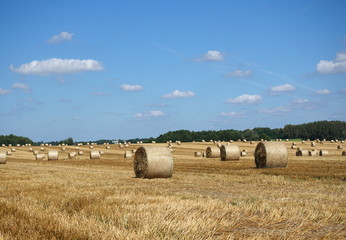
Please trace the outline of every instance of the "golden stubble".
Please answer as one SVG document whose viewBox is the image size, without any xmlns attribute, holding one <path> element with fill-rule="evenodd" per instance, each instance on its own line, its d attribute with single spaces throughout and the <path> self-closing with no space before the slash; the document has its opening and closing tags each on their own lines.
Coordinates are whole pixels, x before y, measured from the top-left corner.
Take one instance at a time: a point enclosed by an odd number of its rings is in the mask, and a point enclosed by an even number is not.
<svg viewBox="0 0 346 240">
<path fill-rule="evenodd" d="M 329 156 L 295 157 L 295 150 L 289 149 L 289 143 L 285 143 L 288 149 L 289 159 L 288 168 L 266 169 L 256 169 L 253 156 L 255 144 L 237 142 L 241 150 L 246 149 L 250 153 L 238 161 L 221 161 L 215 158 L 194 157 L 194 152 L 204 150 L 213 143 L 183 143 L 178 146 L 173 143 L 174 170 L 173 177 L 168 179 L 142 179 L 134 177 L 133 160 L 122 157 L 124 150 L 136 149 L 139 145 L 132 145 L 126 149 L 111 145 L 111 149 L 107 149 L 103 146 L 95 146 L 93 150 L 102 150 L 106 152 L 100 159 L 90 160 L 88 146 L 80 146 L 85 155 L 72 160 L 67 159 L 68 151 L 74 151 L 74 146 L 70 146 L 62 153 L 58 147 L 50 147 L 45 150 L 59 150 L 59 161 L 36 161 L 33 155 L 24 147 L 19 147 L 15 153 L 7 158 L 7 164 L 0 165 L 0 214 L 1 218 L 0 231 L 0 239 L 199 239 L 344 239 L 346 235 L 346 157 L 341 156 L 342 151 L 336 149 L 337 144 L 317 144 L 317 148 L 329 150 Z M 298 144 L 299 146 L 311 150 L 310 144 Z"/>
</svg>

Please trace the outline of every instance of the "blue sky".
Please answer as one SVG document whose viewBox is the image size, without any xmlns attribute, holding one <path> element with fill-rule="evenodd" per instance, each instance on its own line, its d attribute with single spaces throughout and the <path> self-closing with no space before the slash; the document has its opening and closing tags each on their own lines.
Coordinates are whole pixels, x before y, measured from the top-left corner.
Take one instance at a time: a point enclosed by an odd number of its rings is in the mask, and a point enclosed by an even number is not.
<svg viewBox="0 0 346 240">
<path fill-rule="evenodd" d="M 346 1 L 326 0 L 272 1 L 160 1 L 29 1 L 3 0 L 0 4 L 0 134 L 14 134 L 28 137 L 35 141 L 61 140 L 71 136 L 75 140 L 126 139 L 138 137 L 155 137 L 168 131 L 183 129 L 194 130 L 244 129 L 258 127 L 282 127 L 286 124 L 296 124 L 321 120 L 346 120 Z"/>
</svg>

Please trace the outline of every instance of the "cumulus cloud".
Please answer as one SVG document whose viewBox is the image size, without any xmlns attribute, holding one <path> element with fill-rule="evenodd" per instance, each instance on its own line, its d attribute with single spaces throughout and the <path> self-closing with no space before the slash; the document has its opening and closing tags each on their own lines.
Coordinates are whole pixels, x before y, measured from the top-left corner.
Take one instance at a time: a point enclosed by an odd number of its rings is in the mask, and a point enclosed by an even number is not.
<svg viewBox="0 0 346 240">
<path fill-rule="evenodd" d="M 143 86 L 139 85 L 131 85 L 127 84 L 123 84 L 119 87 L 123 90 L 126 91 L 139 91 L 143 90 Z"/>
<path fill-rule="evenodd" d="M 10 91 L 5 89 L 0 88 L 0 95 L 5 95 L 10 93 Z"/>
<path fill-rule="evenodd" d="M 250 70 L 236 70 L 234 71 L 233 71 L 229 73 L 226 74 L 226 77 L 248 77 L 252 75 L 252 71 Z"/>
<path fill-rule="evenodd" d="M 182 98 L 193 97 L 196 95 L 191 91 L 184 91 L 176 90 L 171 93 L 166 94 L 161 97 L 164 98 Z"/>
<path fill-rule="evenodd" d="M 216 61 L 222 61 L 224 58 L 225 54 L 219 51 L 211 50 L 208 51 L 208 52 L 203 55 L 199 58 L 195 59 L 195 61 L 199 62 Z"/>
<path fill-rule="evenodd" d="M 29 63 L 23 64 L 20 67 L 16 68 L 12 65 L 10 67 L 11 71 L 26 75 L 40 75 L 61 74 L 67 74 L 79 72 L 90 71 L 100 71 L 104 70 L 104 69 L 101 63 L 95 60 L 89 59 L 82 60 L 78 59 L 67 59 L 54 58 L 46 60 L 38 61 L 35 60 Z"/>
<path fill-rule="evenodd" d="M 260 113 L 275 114 L 279 114 L 288 112 L 292 111 L 292 109 L 288 107 L 283 106 L 279 106 L 281 107 L 278 107 L 270 109 L 263 109 L 259 110 Z"/>
<path fill-rule="evenodd" d="M 340 52 L 339 54 L 338 52 L 335 59 L 330 61 L 324 60 L 322 60 L 318 63 L 316 68 L 317 72 L 321 73 L 322 74 L 331 74 L 342 73 L 346 73 L 346 52 Z"/>
<path fill-rule="evenodd" d="M 74 34 L 72 33 L 65 32 L 61 32 L 60 34 L 52 36 L 51 39 L 48 40 L 48 43 L 57 43 L 65 41 L 71 41 Z"/>
<path fill-rule="evenodd" d="M 221 112 L 220 115 L 221 116 L 225 117 L 236 118 L 245 117 L 245 114 L 242 112 Z"/>
<path fill-rule="evenodd" d="M 323 90 L 319 90 L 315 91 L 315 94 L 320 95 L 326 95 L 331 94 L 331 91 L 327 89 L 321 89 Z"/>
<path fill-rule="evenodd" d="M 11 87 L 15 89 L 20 89 L 26 92 L 30 91 L 29 90 L 29 86 L 25 84 L 18 82 L 16 83 Z"/>
<path fill-rule="evenodd" d="M 252 95 L 244 94 L 232 99 L 228 99 L 227 102 L 227 103 L 236 104 L 254 104 L 259 103 L 262 99 L 263 98 L 259 95 Z"/>
<path fill-rule="evenodd" d="M 286 84 L 275 86 L 270 88 L 269 91 L 271 95 L 276 95 L 287 92 L 294 91 L 295 89 L 295 87 L 291 85 L 286 83 Z"/>
<path fill-rule="evenodd" d="M 291 103 L 298 104 L 302 104 L 307 103 L 310 101 L 306 99 L 297 99 L 295 100 Z"/>
<path fill-rule="evenodd" d="M 142 113 L 138 113 L 133 116 L 137 119 L 144 119 L 155 118 L 165 116 L 165 115 L 162 111 L 158 110 L 153 110 L 151 111 Z"/>
</svg>

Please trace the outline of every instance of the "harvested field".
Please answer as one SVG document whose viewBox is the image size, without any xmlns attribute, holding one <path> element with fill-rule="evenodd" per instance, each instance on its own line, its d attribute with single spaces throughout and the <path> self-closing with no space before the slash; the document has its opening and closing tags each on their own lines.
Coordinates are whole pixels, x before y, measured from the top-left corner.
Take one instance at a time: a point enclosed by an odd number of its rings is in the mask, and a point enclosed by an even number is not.
<svg viewBox="0 0 346 240">
<path fill-rule="evenodd" d="M 135 178 L 132 159 L 123 159 L 124 150 L 117 145 L 111 145 L 100 158 L 91 160 L 89 146 L 78 146 L 85 154 L 72 159 L 68 159 L 68 153 L 75 151 L 75 146 L 66 146 L 63 152 L 60 147 L 46 147 L 43 153 L 53 150 L 59 151 L 59 161 L 37 160 L 28 147 L 17 147 L 11 156 L 7 156 L 7 164 L 0 164 L 0 214 L 1 218 L 0 231 L 0 239 L 188 239 L 346 239 L 346 158 L 341 156 L 342 150 L 337 148 L 338 143 L 317 143 L 315 147 L 297 142 L 297 146 L 309 150 L 326 150 L 330 153 L 325 156 L 295 156 L 296 150 L 290 148 L 292 142 L 284 142 L 288 151 L 288 164 L 286 168 L 256 169 L 254 159 L 254 151 L 257 143 L 236 142 L 240 149 L 246 149 L 249 153 L 238 161 L 222 161 L 218 158 L 206 158 L 193 156 L 196 151 L 202 152 L 214 143 L 205 142 L 195 143 L 183 143 L 173 147 L 174 168 L 173 177 L 165 179 L 149 179 Z M 131 144 L 128 149 L 134 149 L 147 144 Z M 93 150 L 97 151 L 104 150 L 104 146 L 95 145 Z M 10 151 L 10 148 L 0 147 L 0 151 Z M 40 147 L 32 146 L 33 150 L 40 150 Z M 168 146 L 157 142 L 156 146 Z"/>
</svg>

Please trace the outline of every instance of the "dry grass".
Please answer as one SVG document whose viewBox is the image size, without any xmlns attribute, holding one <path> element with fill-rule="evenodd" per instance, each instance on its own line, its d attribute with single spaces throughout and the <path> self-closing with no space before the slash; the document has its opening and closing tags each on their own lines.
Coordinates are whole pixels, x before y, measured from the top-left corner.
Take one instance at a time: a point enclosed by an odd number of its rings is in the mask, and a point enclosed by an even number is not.
<svg viewBox="0 0 346 240">
<path fill-rule="evenodd" d="M 76 149 L 69 145 L 64 152 L 59 151 L 59 161 L 36 161 L 34 155 L 25 147 L 18 147 L 16 152 L 7 158 L 7 164 L 0 165 L 0 214 L 1 218 L 0 231 L 0 238 L 5 240 L 14 239 L 346 239 L 346 157 L 341 156 L 342 150 L 336 149 L 336 143 L 317 144 L 316 150 L 324 149 L 329 151 L 329 156 L 311 156 L 295 157 L 295 149 L 290 149 L 290 143 L 286 142 L 290 159 L 287 168 L 267 169 L 256 169 L 253 156 L 255 146 L 248 143 L 237 143 L 241 148 L 249 151 L 248 155 L 235 162 L 231 161 L 222 162 L 218 159 L 195 157 L 194 152 L 199 151 L 203 152 L 212 143 L 185 143 L 174 147 L 173 155 L 175 160 L 173 177 L 168 179 L 143 179 L 135 178 L 132 160 L 124 159 L 122 148 L 112 145 L 100 159 L 90 160 L 88 146 L 79 147 L 87 154 L 68 160 L 68 153 Z M 297 143 L 298 146 L 310 150 L 310 144 Z M 47 147 L 45 151 L 52 150 L 61 150 L 57 147 Z M 104 146 L 95 146 L 94 150 L 104 150 Z M 140 145 L 130 145 L 134 149 Z"/>
</svg>

